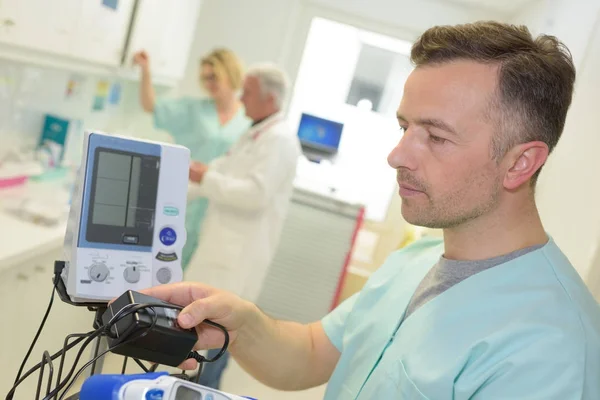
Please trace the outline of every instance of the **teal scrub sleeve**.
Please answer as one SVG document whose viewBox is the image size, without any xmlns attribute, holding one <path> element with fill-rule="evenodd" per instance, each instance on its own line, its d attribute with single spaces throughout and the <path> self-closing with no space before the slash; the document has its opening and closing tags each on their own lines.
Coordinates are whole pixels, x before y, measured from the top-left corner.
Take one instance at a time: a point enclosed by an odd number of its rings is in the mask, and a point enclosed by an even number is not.
<svg viewBox="0 0 600 400">
<path fill-rule="evenodd" d="M 190 105 L 188 99 L 182 98 L 180 99 L 159 99 L 155 102 L 153 114 L 154 126 L 158 129 L 164 130 L 175 136 L 180 132 L 188 130 L 192 125 L 190 109 Z"/>
<path fill-rule="evenodd" d="M 357 300 L 359 293 L 356 293 L 341 304 L 322 319 L 321 323 L 326 334 L 333 345 L 342 353 L 343 348 L 343 338 L 344 336 L 347 318 L 352 311 Z"/>
</svg>

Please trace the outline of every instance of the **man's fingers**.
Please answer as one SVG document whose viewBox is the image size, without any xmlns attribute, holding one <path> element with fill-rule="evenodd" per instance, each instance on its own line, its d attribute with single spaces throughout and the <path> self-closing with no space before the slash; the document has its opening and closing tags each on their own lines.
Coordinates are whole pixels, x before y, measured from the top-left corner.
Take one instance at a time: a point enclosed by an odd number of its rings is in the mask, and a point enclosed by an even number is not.
<svg viewBox="0 0 600 400">
<path fill-rule="evenodd" d="M 179 305 L 184 307 L 187 306 L 196 300 L 206 297 L 212 293 L 214 289 L 198 283 L 190 282 L 181 282 L 170 284 L 157 286 L 139 291 L 149 296 L 155 297 L 164 301 Z"/>
<path fill-rule="evenodd" d="M 200 324 L 203 320 L 207 318 L 207 314 L 206 305 L 202 300 L 198 300 L 193 302 L 183 309 L 179 315 L 178 320 L 181 327 L 186 328 L 191 328 L 196 326 Z"/>
<path fill-rule="evenodd" d="M 186 296 L 189 292 L 187 290 L 183 290 L 182 283 L 173 283 L 175 284 L 162 285 L 156 286 L 146 289 L 139 291 L 142 293 L 152 297 L 155 297 L 161 300 L 184 306 L 188 304 L 194 300 L 190 299 L 186 302 Z M 185 304 L 181 304 L 175 301 L 176 299 L 184 302 Z"/>
<path fill-rule="evenodd" d="M 179 368 L 183 370 L 193 370 L 197 368 L 198 366 L 198 364 L 196 360 L 192 359 L 188 359 L 178 366 L 180 367 Z"/>
<path fill-rule="evenodd" d="M 231 304 L 227 299 L 226 293 L 212 293 L 212 296 L 203 295 L 195 298 L 198 299 L 183 309 L 179 316 L 178 321 L 183 328 L 190 328 L 198 325 L 206 319 L 208 319 L 218 323 L 219 321 L 227 318 L 231 313 Z"/>
</svg>

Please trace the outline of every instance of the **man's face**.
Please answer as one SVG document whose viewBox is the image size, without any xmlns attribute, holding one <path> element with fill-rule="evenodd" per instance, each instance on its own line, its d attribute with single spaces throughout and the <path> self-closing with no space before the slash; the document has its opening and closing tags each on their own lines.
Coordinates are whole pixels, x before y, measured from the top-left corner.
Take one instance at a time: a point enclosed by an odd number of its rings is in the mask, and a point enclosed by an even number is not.
<svg viewBox="0 0 600 400">
<path fill-rule="evenodd" d="M 250 119 L 255 120 L 261 118 L 262 112 L 265 105 L 265 100 L 261 92 L 259 82 L 257 78 L 249 75 L 244 81 L 243 92 L 240 99 L 245 108 L 246 114 Z"/>
<path fill-rule="evenodd" d="M 396 169 L 402 203 L 402 214 L 408 223 L 433 228 L 453 228 L 494 210 L 498 205 L 502 191 L 503 171 L 491 155 L 491 142 L 496 128 L 490 116 L 490 103 L 493 98 L 497 83 L 497 68 L 469 61 L 457 61 L 441 65 L 416 68 L 406 82 L 404 93 L 398 112 L 399 123 L 404 132 L 403 137 L 388 157 L 388 163 Z"/>
</svg>

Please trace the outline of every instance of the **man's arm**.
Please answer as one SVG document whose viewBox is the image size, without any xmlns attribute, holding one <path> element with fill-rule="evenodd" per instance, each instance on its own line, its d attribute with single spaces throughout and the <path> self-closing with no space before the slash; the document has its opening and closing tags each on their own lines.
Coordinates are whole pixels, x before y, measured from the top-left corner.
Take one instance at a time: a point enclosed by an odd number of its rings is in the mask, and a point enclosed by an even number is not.
<svg viewBox="0 0 600 400">
<path fill-rule="evenodd" d="M 284 321 L 277 321 L 268 317 L 253 304 L 230 293 L 197 283 L 183 282 L 170 285 L 163 285 L 142 291 L 147 294 L 175 304 L 185 306 L 178 319 L 179 324 L 184 328 L 196 327 L 198 338 L 197 349 L 217 348 L 222 345 L 223 335 L 219 330 L 201 324 L 202 320 L 209 319 L 226 327 L 230 335 L 230 351 L 238 363 L 249 373 L 264 384 L 282 390 L 297 390 L 311 387 L 327 382 L 332 373 L 341 354 L 328 338 L 320 322 L 307 325 Z M 195 367 L 195 361 L 189 360 L 180 367 L 190 369 Z"/>
<path fill-rule="evenodd" d="M 213 161 L 202 175 L 200 183 L 191 183 L 189 197 L 205 197 L 214 202 L 245 210 L 254 210 L 261 209 L 267 206 L 274 193 L 278 190 L 284 180 L 292 176 L 296 166 L 298 154 L 290 141 L 283 137 L 270 137 L 264 142 L 257 145 L 254 165 L 247 171 L 243 177 L 233 177 L 228 174 L 221 172 L 219 166 L 227 162 L 226 156 Z"/>
<path fill-rule="evenodd" d="M 279 321 L 271 319 L 260 311 L 254 311 L 253 316 L 253 322 L 247 325 L 245 329 L 241 331 L 231 351 L 238 364 L 255 378 L 265 384 L 280 390 L 301 390 L 327 383 L 340 357 L 340 353 L 329 340 L 320 322 L 305 325 L 287 321 Z"/>
</svg>

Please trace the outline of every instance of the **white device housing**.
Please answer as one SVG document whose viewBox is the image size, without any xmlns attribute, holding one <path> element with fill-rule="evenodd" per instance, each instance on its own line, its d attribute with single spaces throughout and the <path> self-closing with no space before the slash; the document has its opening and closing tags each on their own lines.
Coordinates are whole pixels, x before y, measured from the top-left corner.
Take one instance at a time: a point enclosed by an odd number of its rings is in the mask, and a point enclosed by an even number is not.
<svg viewBox="0 0 600 400">
<path fill-rule="evenodd" d="M 153 380 L 140 379 L 129 382 L 122 386 L 119 392 L 119 400 L 158 399 L 166 400 L 187 399 L 218 400 L 244 400 L 247 398 L 229 394 L 194 383 L 170 376 L 163 376 Z"/>
<path fill-rule="evenodd" d="M 129 290 L 137 291 L 153 286 L 182 280 L 181 253 L 186 240 L 185 217 L 190 157 L 190 150 L 182 146 L 111 135 L 95 131 L 85 133 L 82 160 L 74 188 L 65 241 L 65 256 L 66 266 L 62 276 L 70 298 L 75 302 L 102 302 L 110 300 Z"/>
</svg>

